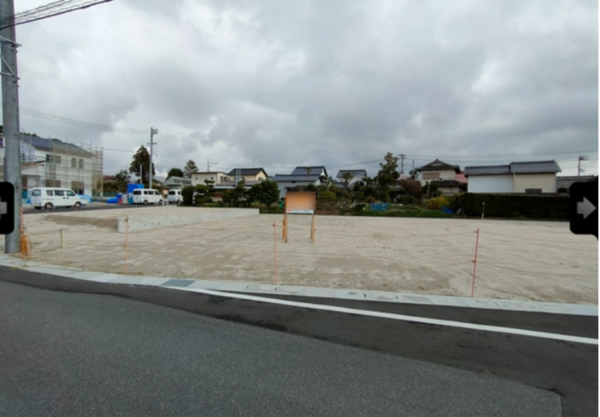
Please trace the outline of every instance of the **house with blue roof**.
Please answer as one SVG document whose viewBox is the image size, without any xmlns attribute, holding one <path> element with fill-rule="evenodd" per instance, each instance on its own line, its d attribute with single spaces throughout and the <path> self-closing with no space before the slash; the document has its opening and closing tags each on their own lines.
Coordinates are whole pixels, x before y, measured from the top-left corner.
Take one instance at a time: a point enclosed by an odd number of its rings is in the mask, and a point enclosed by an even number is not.
<svg viewBox="0 0 600 417">
<path fill-rule="evenodd" d="M 468 192 L 473 193 L 519 193 L 534 194 L 555 193 L 557 181 L 556 174 L 562 171 L 555 160 L 544 161 L 512 162 L 506 165 L 471 166 L 465 167 L 464 173 L 468 180 Z"/>
</svg>

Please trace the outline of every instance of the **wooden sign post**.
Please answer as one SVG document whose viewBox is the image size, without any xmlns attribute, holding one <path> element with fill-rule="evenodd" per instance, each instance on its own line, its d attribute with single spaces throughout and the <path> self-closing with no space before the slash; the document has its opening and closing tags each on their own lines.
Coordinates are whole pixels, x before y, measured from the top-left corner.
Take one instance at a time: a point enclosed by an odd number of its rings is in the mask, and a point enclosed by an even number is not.
<svg viewBox="0 0 600 417">
<path fill-rule="evenodd" d="M 283 239 L 285 243 L 287 243 L 288 229 L 288 214 L 312 214 L 312 219 L 310 235 L 312 243 L 315 243 L 315 234 L 316 230 L 315 226 L 316 194 L 315 192 L 288 192 L 285 197 L 283 228 Z"/>
</svg>

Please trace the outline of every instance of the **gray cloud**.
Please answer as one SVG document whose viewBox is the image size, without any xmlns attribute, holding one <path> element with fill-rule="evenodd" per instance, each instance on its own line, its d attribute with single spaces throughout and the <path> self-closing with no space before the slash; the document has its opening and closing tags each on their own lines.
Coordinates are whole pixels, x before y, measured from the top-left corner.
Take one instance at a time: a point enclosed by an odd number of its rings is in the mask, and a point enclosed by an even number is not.
<svg viewBox="0 0 600 417">
<path fill-rule="evenodd" d="M 593 1 L 439 1 L 357 1 L 342 5 L 335 1 L 240 1 L 218 0 L 200 2 L 124 0 L 19 27 L 22 106 L 79 120 L 139 129 L 159 128 L 156 165 L 162 173 L 193 158 L 200 166 L 211 160 L 213 168 L 229 171 L 234 165 L 262 165 L 271 173 L 287 173 L 295 165 L 322 164 L 332 167 L 379 159 L 388 151 L 407 154 L 408 163 L 421 165 L 435 158 L 466 165 L 555 158 L 567 174 L 573 174 L 578 151 L 598 149 L 598 76 L 597 4 Z M 94 143 L 122 151 L 106 151 L 107 173 L 130 162 L 128 151 L 149 141 L 149 135 L 128 135 L 83 129 L 22 115 L 23 130 Z M 597 173 L 597 161 L 589 161 L 587 173 Z M 24 1 L 19 7 L 36 6 L 35 1 Z M 377 163 L 363 165 L 373 169 Z"/>
</svg>

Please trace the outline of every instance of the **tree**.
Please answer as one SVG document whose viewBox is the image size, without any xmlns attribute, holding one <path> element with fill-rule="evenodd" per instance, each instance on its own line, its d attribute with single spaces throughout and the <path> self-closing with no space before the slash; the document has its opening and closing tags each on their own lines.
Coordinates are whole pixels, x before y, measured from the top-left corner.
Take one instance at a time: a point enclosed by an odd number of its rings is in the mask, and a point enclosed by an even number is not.
<svg viewBox="0 0 600 417">
<path fill-rule="evenodd" d="M 403 179 L 405 180 L 400 180 L 400 184 L 408 195 L 414 197 L 417 201 L 421 199 L 423 193 L 421 185 L 421 182 L 413 179 Z M 407 201 L 409 200 L 404 200 Z"/>
<path fill-rule="evenodd" d="M 121 192 L 126 192 L 127 190 L 127 186 L 130 182 L 130 174 L 126 171 L 128 170 L 121 170 L 114 176 L 114 180 L 116 191 Z"/>
<path fill-rule="evenodd" d="M 351 172 L 346 172 L 342 175 L 343 185 L 344 188 L 347 192 L 349 185 L 350 181 L 352 180 L 353 176 Z"/>
<path fill-rule="evenodd" d="M 318 205 L 322 207 L 325 206 L 330 206 L 334 204 L 337 198 L 335 193 L 331 191 L 324 191 L 320 193 L 319 193 L 317 197 L 317 201 Z"/>
<path fill-rule="evenodd" d="M 272 204 L 278 201 L 280 192 L 277 183 L 274 181 L 269 180 L 265 180 L 252 186 L 248 193 L 253 201 L 257 201 L 262 204 L 266 205 L 267 208 L 270 208 Z"/>
<path fill-rule="evenodd" d="M 215 193 L 214 185 L 214 181 L 206 179 L 204 184 L 200 184 L 196 186 L 195 193 L 196 194 L 193 200 L 196 205 L 203 205 L 201 204 L 212 202 L 212 197 Z"/>
<path fill-rule="evenodd" d="M 183 170 L 183 176 L 187 178 L 191 178 L 192 173 L 197 172 L 198 170 L 197 166 L 193 160 L 188 160 L 188 161 Z"/>
<path fill-rule="evenodd" d="M 142 173 L 141 184 L 147 184 L 149 180 L 149 175 L 150 163 L 149 158 L 150 158 L 148 150 L 142 145 L 134 155 L 131 163 L 129 168 L 129 172 L 133 174 L 139 174 L 140 170 L 140 164 L 142 167 Z M 155 175 L 154 163 L 152 165 L 152 175 Z"/>
<path fill-rule="evenodd" d="M 391 187 L 396 184 L 396 182 L 400 175 L 397 171 L 398 165 L 398 158 L 394 157 L 392 153 L 388 152 L 384 158 L 385 163 L 380 163 L 380 170 L 375 178 L 378 186 L 379 196 L 382 201 L 389 201 L 390 197 L 389 192 Z"/>
<path fill-rule="evenodd" d="M 172 177 L 184 177 L 184 172 L 180 168 L 172 167 L 168 172 L 166 180 Z"/>
<path fill-rule="evenodd" d="M 245 189 L 245 179 L 242 179 L 234 188 L 226 191 L 223 196 L 223 202 L 228 205 L 236 207 L 239 207 L 243 205 L 250 205 L 253 200 L 249 199 L 247 193 Z"/>
</svg>

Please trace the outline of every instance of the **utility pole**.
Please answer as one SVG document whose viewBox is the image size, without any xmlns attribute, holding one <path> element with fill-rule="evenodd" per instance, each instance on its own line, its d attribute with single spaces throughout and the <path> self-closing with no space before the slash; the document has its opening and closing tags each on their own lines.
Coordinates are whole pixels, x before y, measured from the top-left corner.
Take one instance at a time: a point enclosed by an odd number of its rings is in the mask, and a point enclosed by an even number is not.
<svg viewBox="0 0 600 417">
<path fill-rule="evenodd" d="M 210 172 L 210 164 L 208 159 L 207 162 L 207 172 Z"/>
<path fill-rule="evenodd" d="M 588 156 L 586 155 L 580 155 L 578 158 L 578 174 L 577 176 L 579 177 L 581 172 L 585 172 L 585 170 L 581 168 L 581 161 L 586 161 L 588 160 Z"/>
<path fill-rule="evenodd" d="M 404 154 L 400 154 L 401 165 L 400 174 L 404 175 L 404 160 L 406 156 Z"/>
<path fill-rule="evenodd" d="M 153 164 L 153 145 L 158 144 L 154 142 L 153 141 L 153 135 L 158 134 L 158 129 L 154 129 L 151 127 L 150 131 L 151 135 L 150 146 L 150 157 L 149 155 L 150 160 L 149 171 L 149 187 L 151 190 L 152 186 Z"/>
<path fill-rule="evenodd" d="M 412 163 L 412 175 L 416 180 L 415 167 L 415 161 L 413 158 Z"/>
<path fill-rule="evenodd" d="M 20 215 L 22 204 L 22 189 L 20 147 L 20 132 L 18 86 L 18 79 L 16 48 L 21 45 L 16 44 L 16 33 L 15 26 L 0 30 L 1 55 L 2 99 L 3 134 L 5 140 L 4 181 L 12 183 L 14 187 L 14 232 L 5 236 L 5 253 L 16 253 L 21 252 Z M 0 21 L 14 15 L 14 0 L 0 0 Z"/>
</svg>

